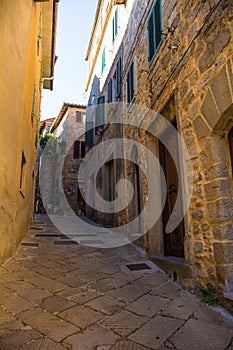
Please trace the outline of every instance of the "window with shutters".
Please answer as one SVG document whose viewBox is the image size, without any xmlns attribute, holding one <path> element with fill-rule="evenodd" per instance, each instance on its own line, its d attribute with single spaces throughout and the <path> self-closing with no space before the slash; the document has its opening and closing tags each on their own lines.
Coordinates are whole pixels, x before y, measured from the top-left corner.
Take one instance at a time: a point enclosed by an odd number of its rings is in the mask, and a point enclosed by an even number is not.
<svg viewBox="0 0 233 350">
<path fill-rule="evenodd" d="M 105 122 L 105 96 L 102 96 L 98 98 L 98 103 L 96 111 L 96 122 L 95 135 L 100 134 L 100 130 L 103 130 L 103 126 Z"/>
<path fill-rule="evenodd" d="M 73 158 L 78 159 L 84 158 L 85 156 L 85 142 L 83 141 L 75 141 L 74 143 L 73 154 Z"/>
<path fill-rule="evenodd" d="M 134 62 L 133 59 L 128 70 L 127 75 L 126 81 L 127 99 L 127 103 L 128 107 L 133 102 L 134 96 Z"/>
<path fill-rule="evenodd" d="M 117 8 L 113 17 L 112 24 L 112 42 L 114 43 L 115 40 L 118 33 L 118 10 Z"/>
<path fill-rule="evenodd" d="M 76 111 L 76 122 L 82 122 L 82 112 L 78 111 Z"/>
<path fill-rule="evenodd" d="M 116 77 L 116 97 L 120 97 L 121 93 L 121 58 L 120 56 L 117 62 Z"/>
<path fill-rule="evenodd" d="M 108 103 L 112 102 L 113 100 L 113 80 L 114 79 L 110 78 L 108 84 Z"/>
<path fill-rule="evenodd" d="M 106 49 L 104 47 L 102 54 L 101 70 L 101 72 L 102 74 L 104 70 L 105 69 L 106 61 L 106 57 L 105 53 Z"/>
<path fill-rule="evenodd" d="M 161 4 L 161 0 L 157 0 L 152 10 L 147 23 L 148 39 L 148 59 L 149 63 L 151 63 L 162 41 L 162 34 L 161 36 L 162 28 L 162 17 L 161 12 L 162 14 Z"/>
</svg>

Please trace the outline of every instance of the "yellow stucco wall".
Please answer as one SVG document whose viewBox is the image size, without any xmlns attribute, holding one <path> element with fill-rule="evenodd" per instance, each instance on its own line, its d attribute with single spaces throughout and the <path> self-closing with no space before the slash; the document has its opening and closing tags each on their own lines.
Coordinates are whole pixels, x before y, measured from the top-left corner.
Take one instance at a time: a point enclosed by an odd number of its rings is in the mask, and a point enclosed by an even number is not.
<svg viewBox="0 0 233 350">
<path fill-rule="evenodd" d="M 40 107 L 40 93 L 39 86 L 41 53 L 37 51 L 38 28 L 42 3 L 37 3 L 32 0 L 0 0 L 0 7 L 0 120 L 0 263 L 10 256 L 25 234 L 33 218 L 34 188 L 35 183 L 37 151 L 35 144 L 36 123 L 39 119 Z M 24 168 L 24 180 L 20 190 L 22 152 L 24 153 L 26 161 Z M 36 87 L 36 98 L 34 118 L 33 123 L 31 118 L 34 87 Z"/>
</svg>

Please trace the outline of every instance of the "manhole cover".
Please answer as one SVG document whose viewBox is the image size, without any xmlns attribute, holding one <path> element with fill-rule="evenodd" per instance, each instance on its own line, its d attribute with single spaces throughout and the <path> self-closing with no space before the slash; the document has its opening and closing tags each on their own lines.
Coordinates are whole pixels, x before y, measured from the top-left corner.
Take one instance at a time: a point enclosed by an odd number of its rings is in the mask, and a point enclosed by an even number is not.
<svg viewBox="0 0 233 350">
<path fill-rule="evenodd" d="M 145 263 L 135 263 L 133 264 L 127 264 L 126 267 L 131 271 L 147 270 L 151 269 L 152 268 Z"/>
<path fill-rule="evenodd" d="M 54 245 L 70 245 L 79 244 L 75 241 L 71 240 L 65 240 L 67 241 L 64 240 L 62 241 L 54 241 Z"/>
<path fill-rule="evenodd" d="M 39 243 L 35 242 L 23 242 L 22 241 L 21 246 L 28 247 L 39 247 Z"/>
</svg>

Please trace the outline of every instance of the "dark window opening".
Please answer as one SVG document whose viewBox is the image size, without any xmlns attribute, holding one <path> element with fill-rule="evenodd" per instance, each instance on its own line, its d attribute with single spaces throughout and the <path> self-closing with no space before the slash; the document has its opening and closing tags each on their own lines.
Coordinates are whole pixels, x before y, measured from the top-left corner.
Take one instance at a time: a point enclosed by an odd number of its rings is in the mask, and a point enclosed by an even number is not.
<svg viewBox="0 0 233 350">
<path fill-rule="evenodd" d="M 108 83 L 108 103 L 112 102 L 113 98 L 112 99 L 113 95 L 112 97 L 113 89 L 113 81 L 111 77 Z"/>
<path fill-rule="evenodd" d="M 76 111 L 76 122 L 82 122 L 82 112 L 78 111 Z"/>
<path fill-rule="evenodd" d="M 105 122 L 105 96 L 102 96 L 98 98 L 98 103 L 96 111 L 96 123 L 95 134 L 98 135 L 101 133 L 102 133 L 104 124 Z"/>
<path fill-rule="evenodd" d="M 83 141 L 75 141 L 74 143 L 73 154 L 73 158 L 77 159 L 84 158 L 85 156 L 85 142 Z"/>
<path fill-rule="evenodd" d="M 230 160 L 231 164 L 232 174 L 233 176 L 233 127 L 228 134 L 228 141 L 230 153 Z"/>
<path fill-rule="evenodd" d="M 23 191 L 24 189 L 25 181 L 25 177 L 26 163 L 26 159 L 23 151 L 22 153 L 21 164 L 20 179 L 20 186 L 19 184 L 20 191 Z"/>
</svg>

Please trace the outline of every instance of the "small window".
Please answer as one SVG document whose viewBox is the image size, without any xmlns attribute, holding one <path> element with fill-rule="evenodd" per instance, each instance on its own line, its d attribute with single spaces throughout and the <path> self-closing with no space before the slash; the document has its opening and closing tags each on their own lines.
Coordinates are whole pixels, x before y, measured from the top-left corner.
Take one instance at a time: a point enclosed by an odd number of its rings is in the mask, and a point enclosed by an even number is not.
<svg viewBox="0 0 233 350">
<path fill-rule="evenodd" d="M 80 111 L 76 111 L 76 122 L 82 122 L 82 113 Z"/>
<path fill-rule="evenodd" d="M 20 178 L 20 182 L 19 187 L 20 191 L 24 198 L 24 192 L 23 194 L 25 183 L 25 178 L 26 164 L 26 160 L 24 152 L 22 152 L 21 163 Z"/>
<path fill-rule="evenodd" d="M 35 115 L 35 111 L 36 97 L 36 85 L 34 84 L 33 96 L 32 101 L 31 116 L 31 121 L 33 125 Z"/>
<path fill-rule="evenodd" d="M 116 97 L 120 97 L 121 93 L 121 58 L 120 56 L 117 62 L 116 77 L 116 85 L 117 83 L 116 92 Z"/>
<path fill-rule="evenodd" d="M 127 75 L 126 85 L 127 91 L 127 104 L 129 105 L 133 102 L 134 96 L 134 62 L 133 59 L 128 70 Z"/>
<path fill-rule="evenodd" d="M 85 142 L 83 141 L 75 141 L 74 143 L 73 154 L 73 158 L 77 159 L 84 158 L 85 156 Z"/>
<path fill-rule="evenodd" d="M 112 22 L 112 42 L 114 43 L 115 40 L 118 33 L 118 9 L 116 9 Z"/>
<path fill-rule="evenodd" d="M 101 72 L 102 74 L 105 68 L 106 62 L 105 50 L 106 51 L 104 47 L 102 54 L 102 63 L 101 68 Z"/>
<path fill-rule="evenodd" d="M 155 4 L 149 17 L 147 25 L 148 37 L 148 57 L 149 63 L 151 62 L 162 40 L 162 36 L 161 34 L 162 30 L 162 26 L 161 5 L 161 0 L 157 0 Z"/>
<path fill-rule="evenodd" d="M 112 98 L 113 86 L 113 81 L 111 77 L 108 83 L 108 103 L 112 102 Z"/>
</svg>

